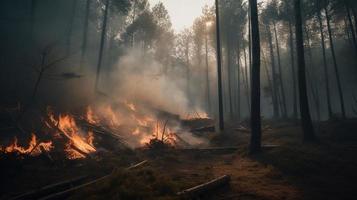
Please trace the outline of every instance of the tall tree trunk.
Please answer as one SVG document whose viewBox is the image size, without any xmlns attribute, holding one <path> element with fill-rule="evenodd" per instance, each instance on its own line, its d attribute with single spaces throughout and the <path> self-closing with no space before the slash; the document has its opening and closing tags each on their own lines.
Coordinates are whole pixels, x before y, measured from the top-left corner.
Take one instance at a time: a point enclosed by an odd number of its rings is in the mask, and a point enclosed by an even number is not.
<svg viewBox="0 0 357 200">
<path fill-rule="evenodd" d="M 253 49 L 252 56 L 252 71 L 251 78 L 252 76 L 251 91 L 251 127 L 252 133 L 251 131 L 250 149 L 250 153 L 254 154 L 255 153 L 259 153 L 261 150 L 261 121 L 260 88 L 260 45 L 259 26 L 258 17 L 257 0 L 250 0 L 251 23 L 252 31 L 252 51 Z"/>
<path fill-rule="evenodd" d="M 351 13 L 349 6 L 346 1 L 346 0 L 345 1 L 345 6 L 347 13 L 347 17 L 349 22 L 349 26 L 351 31 L 352 39 L 355 51 L 356 56 L 357 54 L 357 46 L 356 33 L 354 29 L 352 20 Z"/>
<path fill-rule="evenodd" d="M 270 91 L 271 91 L 272 102 L 273 102 L 273 98 L 272 91 L 273 90 L 272 86 L 272 82 L 271 77 L 269 73 L 267 60 L 263 50 L 261 51 L 264 63 L 264 68 L 268 82 L 268 86 Z"/>
<path fill-rule="evenodd" d="M 274 20 L 273 24 L 274 28 L 275 38 L 277 50 L 278 61 L 279 79 L 281 92 L 282 102 L 282 116 L 285 120 L 287 117 L 287 107 L 286 102 L 285 89 L 283 80 L 282 75 L 281 57 L 280 56 L 280 48 L 278 38 L 276 24 Z"/>
<path fill-rule="evenodd" d="M 186 62 L 186 91 L 189 103 L 189 107 L 191 110 L 192 103 L 191 98 L 190 81 L 190 66 L 189 49 L 189 41 L 187 41 L 186 46 L 185 52 Z"/>
<path fill-rule="evenodd" d="M 209 75 L 209 68 L 208 51 L 208 33 L 206 30 L 205 39 L 205 54 L 206 70 L 206 87 L 207 103 L 207 110 L 209 117 L 211 114 L 211 101 L 210 92 Z"/>
<path fill-rule="evenodd" d="M 88 30 L 89 20 L 90 4 L 90 0 L 86 0 L 86 6 L 84 20 L 84 24 L 82 36 L 81 56 L 80 61 L 80 70 L 82 70 L 84 66 L 85 59 L 87 48 L 87 40 Z"/>
<path fill-rule="evenodd" d="M 272 90 L 273 100 L 273 115 L 275 119 L 279 118 L 279 111 L 278 98 L 277 93 L 278 95 L 278 90 L 277 86 L 278 86 L 276 74 L 275 63 L 274 51 L 273 49 L 272 36 L 269 25 L 266 26 L 266 31 L 268 39 L 269 46 L 272 71 L 273 86 Z"/>
<path fill-rule="evenodd" d="M 96 76 L 95 83 L 95 90 L 98 90 L 100 72 L 102 64 L 103 53 L 105 41 L 106 36 L 106 32 L 108 19 L 108 14 L 110 6 L 110 0 L 106 0 L 104 14 L 103 18 L 103 22 L 101 36 L 100 47 L 99 52 L 99 56 L 98 60 Z"/>
<path fill-rule="evenodd" d="M 317 83 L 320 81 L 311 81 L 313 80 L 312 77 L 315 77 L 314 80 L 318 79 L 318 76 L 315 76 L 314 69 L 315 67 L 312 52 L 310 36 L 309 30 L 307 26 L 305 24 L 304 28 L 305 26 L 306 37 L 307 43 L 306 47 L 310 62 L 310 67 L 308 68 L 306 70 L 308 83 L 310 84 L 311 92 L 313 101 L 315 105 L 316 111 L 316 113 L 318 121 L 320 121 L 321 117 L 320 110 L 320 104 L 318 91 L 318 87 Z"/>
<path fill-rule="evenodd" d="M 344 19 L 344 26 L 345 36 L 348 38 L 345 38 L 347 44 L 352 48 L 354 48 L 353 41 L 351 37 L 352 37 L 351 34 L 350 28 L 347 21 L 347 17 L 345 18 Z"/>
<path fill-rule="evenodd" d="M 228 33 L 230 32 L 228 29 L 227 34 L 227 58 L 228 72 L 227 76 L 228 76 L 228 93 L 229 113 L 230 119 L 231 121 L 234 117 L 233 116 L 233 105 L 232 88 L 232 62 L 231 45 L 229 43 L 230 34 Z"/>
<path fill-rule="evenodd" d="M 218 93 L 218 104 L 219 110 L 218 108 L 219 120 L 219 127 L 220 131 L 223 131 L 224 129 L 224 125 L 223 106 L 223 100 L 222 81 L 222 70 L 221 63 L 222 65 L 221 56 L 221 50 L 220 31 L 220 22 L 219 9 L 219 5 L 218 0 L 215 0 L 215 4 L 216 10 L 215 8 L 216 14 L 216 32 L 217 52 L 217 69 Z"/>
<path fill-rule="evenodd" d="M 355 29 L 357 35 L 357 14 L 356 7 L 354 6 L 352 6 L 352 12 L 354 20 L 356 31 Z"/>
<path fill-rule="evenodd" d="M 239 121 L 241 118 L 241 87 L 241 75 L 240 77 L 241 72 L 240 55 L 240 47 L 238 42 L 236 53 L 237 55 L 237 116 Z"/>
<path fill-rule="evenodd" d="M 290 47 L 291 65 L 292 71 L 293 89 L 293 118 L 295 121 L 298 117 L 298 113 L 297 98 L 297 90 L 296 77 L 295 64 L 294 47 L 294 39 L 291 21 L 289 19 L 289 31 Z"/>
<path fill-rule="evenodd" d="M 318 15 L 317 15 L 319 23 L 319 27 L 320 33 L 322 50 L 324 67 L 324 76 L 325 88 L 328 112 L 328 116 L 330 120 L 331 119 L 333 114 L 332 110 L 331 101 L 330 89 L 329 82 L 328 67 L 326 54 L 325 37 L 321 15 L 320 11 L 318 9 Z"/>
<path fill-rule="evenodd" d="M 245 91 L 246 95 L 245 95 L 247 99 L 248 110 L 249 114 L 248 112 L 249 116 L 251 112 L 250 107 L 251 107 L 249 95 L 249 89 L 248 72 L 248 65 L 249 67 L 247 60 L 246 49 L 244 49 L 244 56 L 245 64 L 243 77 L 245 84 L 244 83 L 245 87 Z"/>
<path fill-rule="evenodd" d="M 36 20 L 36 9 L 38 4 L 38 0 L 31 0 L 30 22 L 30 29 L 29 34 L 30 32 L 30 38 L 31 40 L 30 45 L 32 45 L 34 41 L 34 31 Z"/>
<path fill-rule="evenodd" d="M 72 0 L 71 11 L 70 17 L 70 21 L 68 25 L 66 40 L 66 56 L 68 56 L 70 55 L 71 45 L 71 40 L 73 29 L 74 20 L 76 11 L 77 4 L 77 0 Z"/>
<path fill-rule="evenodd" d="M 251 39 L 252 41 L 251 24 L 251 14 L 252 13 L 248 12 L 248 39 L 249 55 L 248 53 L 249 57 L 249 69 L 248 67 L 249 74 L 251 74 L 252 66 L 252 43 Z M 249 82 L 251 81 L 249 78 Z M 250 8 L 249 9 L 250 11 Z"/>
<path fill-rule="evenodd" d="M 337 82 L 338 90 L 340 101 L 341 110 L 342 114 L 342 118 L 345 119 L 346 117 L 344 101 L 344 99 L 341 82 L 340 80 L 340 76 L 337 62 L 336 57 L 334 44 L 332 36 L 332 32 L 330 22 L 330 16 L 328 12 L 327 3 L 326 4 L 325 9 L 324 7 L 326 17 L 328 32 L 330 44 L 330 47 L 332 55 L 334 67 Z M 327 0 L 324 1 L 328 2 Z"/>
<path fill-rule="evenodd" d="M 301 14 L 301 0 L 295 0 L 294 5 L 295 3 L 295 15 L 296 43 L 298 63 L 298 73 L 299 87 L 300 107 L 301 121 L 304 134 L 304 141 L 313 141 L 316 139 L 311 119 L 309 105 L 308 100 L 306 83 L 305 64 L 304 46 L 303 35 L 302 19 Z"/>
</svg>

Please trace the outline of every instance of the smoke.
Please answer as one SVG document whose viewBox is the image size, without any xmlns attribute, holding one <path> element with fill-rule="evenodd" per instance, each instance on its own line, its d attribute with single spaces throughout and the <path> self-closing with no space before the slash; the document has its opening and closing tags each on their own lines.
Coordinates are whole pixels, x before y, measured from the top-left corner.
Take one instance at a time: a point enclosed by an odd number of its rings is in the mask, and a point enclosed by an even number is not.
<svg viewBox="0 0 357 200">
<path fill-rule="evenodd" d="M 189 111 L 189 104 L 187 96 L 185 92 L 186 85 L 185 80 L 181 74 L 175 73 L 164 73 L 166 65 L 164 66 L 148 55 L 144 55 L 138 50 L 132 50 L 125 56 L 121 57 L 116 66 L 110 73 L 110 78 L 113 82 L 111 83 L 112 93 L 114 96 L 137 103 L 143 103 L 155 108 L 179 115 L 183 118 Z M 170 66 L 169 68 L 174 68 Z"/>
<path fill-rule="evenodd" d="M 166 131 L 166 140 L 174 139 L 177 143 L 184 141 L 185 145 L 196 146 L 208 145 L 208 140 L 195 136 L 180 124 L 180 119 L 185 119 L 192 110 L 196 110 L 196 112 L 200 112 L 200 108 L 194 109 L 191 107 L 186 93 L 187 83 L 184 75 L 185 71 L 181 68 L 177 66 L 165 66 L 158 62 L 149 54 L 144 54 L 139 49 L 128 50 L 126 55 L 120 57 L 112 69 L 101 73 L 100 91 L 105 94 L 106 98 L 94 98 L 92 103 L 94 115 L 102 119 L 102 123 L 112 126 L 117 126 L 125 127 L 120 131 L 125 132 L 120 136 L 123 136 L 128 144 L 133 148 L 142 146 L 156 136 L 159 140 Z M 202 112 L 195 117 L 207 116 Z M 170 69 L 166 71 L 165 68 Z"/>
</svg>

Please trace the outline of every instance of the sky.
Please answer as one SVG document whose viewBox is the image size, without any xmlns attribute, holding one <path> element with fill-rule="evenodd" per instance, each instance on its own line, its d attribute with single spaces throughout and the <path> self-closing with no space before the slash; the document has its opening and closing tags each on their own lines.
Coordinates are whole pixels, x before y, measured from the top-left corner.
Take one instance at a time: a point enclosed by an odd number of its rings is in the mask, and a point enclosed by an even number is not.
<svg viewBox="0 0 357 200">
<path fill-rule="evenodd" d="M 207 4 L 207 5 L 211 6 L 214 4 L 214 0 L 149 0 L 149 1 L 151 5 L 152 6 L 161 1 L 164 4 L 168 11 L 171 18 L 172 23 L 174 30 L 178 32 L 182 30 L 187 27 L 187 28 L 191 26 L 196 18 L 200 16 L 202 12 L 202 8 Z"/>
</svg>

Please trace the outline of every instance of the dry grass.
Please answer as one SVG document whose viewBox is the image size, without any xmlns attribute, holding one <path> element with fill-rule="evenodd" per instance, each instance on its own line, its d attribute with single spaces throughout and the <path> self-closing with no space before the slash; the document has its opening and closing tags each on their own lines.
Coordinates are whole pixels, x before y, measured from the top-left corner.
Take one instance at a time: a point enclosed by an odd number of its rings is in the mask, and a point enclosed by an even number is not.
<svg viewBox="0 0 357 200">
<path fill-rule="evenodd" d="M 148 166 L 128 172 L 124 170 L 118 170 L 109 180 L 101 182 L 78 192 L 71 199 L 141 199 L 178 199 L 176 193 L 224 174 L 230 174 L 232 178 L 230 187 L 217 190 L 205 195 L 202 199 L 215 199 L 280 200 L 311 199 L 315 200 L 336 199 L 353 199 L 357 194 L 357 161 L 355 157 L 357 150 L 357 136 L 355 132 L 357 125 L 356 121 L 336 122 L 323 123 L 320 127 L 319 142 L 314 144 L 303 144 L 301 138 L 301 128 L 291 124 L 271 124 L 271 129 L 264 132 L 263 143 L 281 145 L 278 147 L 264 150 L 262 154 L 254 156 L 249 156 L 246 151 L 250 133 L 240 133 L 236 131 L 228 131 L 223 135 L 208 135 L 214 141 L 213 145 L 222 146 L 240 146 L 236 152 L 194 151 L 190 152 L 168 149 L 158 152 L 143 151 L 136 152 L 136 160 L 148 159 L 150 163 Z"/>
</svg>

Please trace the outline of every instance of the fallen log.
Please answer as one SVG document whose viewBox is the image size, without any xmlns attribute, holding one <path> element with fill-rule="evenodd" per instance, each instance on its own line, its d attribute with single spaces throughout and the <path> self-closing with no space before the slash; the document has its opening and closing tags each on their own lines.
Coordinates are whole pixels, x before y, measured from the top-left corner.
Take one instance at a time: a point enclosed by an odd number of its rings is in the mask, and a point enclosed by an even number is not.
<svg viewBox="0 0 357 200">
<path fill-rule="evenodd" d="M 242 126 L 240 127 L 233 129 L 240 132 L 249 133 L 252 131 L 250 129 Z M 266 126 L 262 128 L 263 133 L 265 131 L 267 131 L 271 130 L 273 129 L 269 126 Z"/>
<path fill-rule="evenodd" d="M 239 147 L 232 146 L 230 147 L 218 147 L 202 148 L 186 148 L 180 149 L 178 150 L 187 151 L 235 151 L 239 149 Z"/>
<path fill-rule="evenodd" d="M 141 162 L 131 166 L 127 168 L 126 169 L 126 170 L 130 170 L 135 169 L 144 165 L 148 163 L 148 160 L 145 160 Z"/>
<path fill-rule="evenodd" d="M 79 190 L 89 186 L 97 183 L 110 177 L 114 174 L 115 170 L 114 169 L 111 173 L 96 179 L 80 185 L 67 189 L 66 190 L 51 194 L 45 197 L 39 199 L 42 200 L 62 200 L 67 198 Z M 149 162 L 146 160 L 143 161 L 127 168 L 125 169 L 128 170 L 132 170 L 144 165 Z"/>
<path fill-rule="evenodd" d="M 104 176 L 89 182 L 85 183 L 81 185 L 76 186 L 66 190 L 56 193 L 50 195 L 42 198 L 39 199 L 41 200 L 52 200 L 56 199 L 60 200 L 65 199 L 78 190 L 83 188 L 94 184 L 106 179 L 112 175 L 112 173 L 109 174 Z"/>
<path fill-rule="evenodd" d="M 186 198 L 191 199 L 191 198 L 199 196 L 206 192 L 208 192 L 210 191 L 229 184 L 230 182 L 230 176 L 228 175 L 224 175 L 220 177 L 212 180 L 210 181 L 196 186 L 182 191 L 176 194 L 182 198 Z"/>
<path fill-rule="evenodd" d="M 215 127 L 213 126 L 206 126 L 204 127 L 196 128 L 191 130 L 191 132 L 215 132 Z"/>
<path fill-rule="evenodd" d="M 54 192 L 61 190 L 65 190 L 72 187 L 73 185 L 78 184 L 79 184 L 89 177 L 86 176 L 81 176 L 69 180 L 63 181 L 46 186 L 36 190 L 30 191 L 14 197 L 9 200 L 33 200 L 38 199 L 42 197 L 46 196 Z"/>
<path fill-rule="evenodd" d="M 262 145 L 262 148 L 267 150 L 275 148 L 280 147 L 280 145 L 270 144 L 266 144 Z"/>
</svg>

